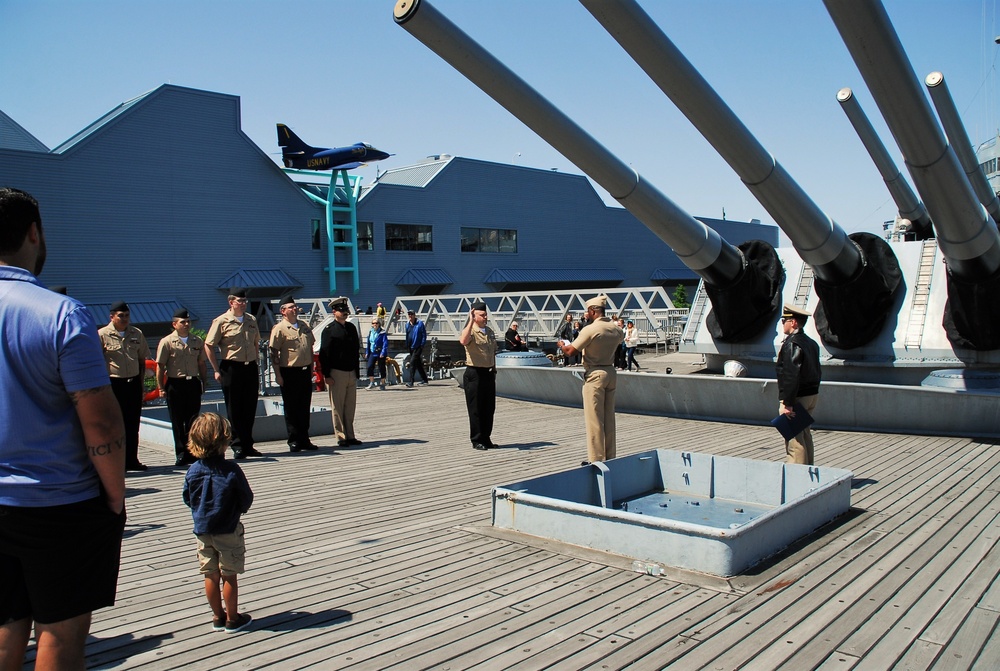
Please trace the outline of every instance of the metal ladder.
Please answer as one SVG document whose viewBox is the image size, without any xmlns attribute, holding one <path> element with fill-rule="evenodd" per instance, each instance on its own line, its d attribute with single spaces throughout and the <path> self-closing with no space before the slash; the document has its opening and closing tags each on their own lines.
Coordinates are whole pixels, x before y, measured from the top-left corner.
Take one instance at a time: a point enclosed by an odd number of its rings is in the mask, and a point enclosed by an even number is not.
<svg viewBox="0 0 1000 671">
<path fill-rule="evenodd" d="M 813 281 L 813 270 L 811 266 L 807 264 L 803 264 L 802 270 L 799 277 L 799 281 L 794 296 L 793 302 L 796 307 L 804 309 L 808 301 L 809 296 L 811 292 Z"/>
<path fill-rule="evenodd" d="M 905 348 L 920 348 L 927 315 L 928 303 L 937 248 L 936 239 L 923 240 L 916 282 L 913 291 L 913 296 L 904 343 Z"/>
<path fill-rule="evenodd" d="M 685 329 L 684 343 L 694 343 L 694 336 L 697 332 L 702 322 L 708 301 L 707 293 L 704 289 L 704 281 L 701 281 L 695 293 L 694 300 L 689 312 L 688 323 Z"/>
</svg>

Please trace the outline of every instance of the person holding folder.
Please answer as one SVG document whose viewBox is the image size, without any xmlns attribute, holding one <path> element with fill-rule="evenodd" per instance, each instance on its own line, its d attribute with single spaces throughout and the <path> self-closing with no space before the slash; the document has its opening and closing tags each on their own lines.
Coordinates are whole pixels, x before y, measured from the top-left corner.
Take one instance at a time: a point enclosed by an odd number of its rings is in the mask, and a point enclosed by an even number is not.
<svg viewBox="0 0 1000 671">
<path fill-rule="evenodd" d="M 793 420 L 796 414 L 794 407 L 798 403 L 810 416 L 817 405 L 821 375 L 818 344 L 802 332 L 810 313 L 792 305 L 784 304 L 780 327 L 785 336 L 778 354 L 776 365 L 776 374 L 779 392 L 779 415 L 786 415 Z M 786 441 L 786 462 L 809 465 L 814 464 L 814 446 L 810 428 L 806 426 L 802 431 Z"/>
</svg>

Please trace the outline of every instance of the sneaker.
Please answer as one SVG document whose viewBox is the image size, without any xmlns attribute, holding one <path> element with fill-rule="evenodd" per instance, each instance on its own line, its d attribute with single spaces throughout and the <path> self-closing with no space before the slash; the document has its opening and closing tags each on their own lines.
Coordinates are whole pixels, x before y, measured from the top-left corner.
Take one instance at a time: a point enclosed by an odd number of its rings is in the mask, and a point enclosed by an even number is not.
<svg viewBox="0 0 1000 671">
<path fill-rule="evenodd" d="M 226 616 L 224 615 L 221 617 L 213 617 L 213 623 L 212 625 L 213 631 L 220 632 L 226 630 Z"/>
<path fill-rule="evenodd" d="M 234 633 L 242 630 L 249 626 L 252 621 L 252 617 L 247 613 L 242 613 L 238 615 L 236 620 L 227 620 L 225 624 L 225 633 Z"/>
<path fill-rule="evenodd" d="M 425 381 L 418 383 L 420 387 L 421 386 L 426 386 L 430 383 L 429 382 L 425 380 Z"/>
<path fill-rule="evenodd" d="M 368 390 L 370 390 L 374 388 L 375 387 L 375 383 L 374 382 L 370 382 L 366 388 Z"/>
</svg>

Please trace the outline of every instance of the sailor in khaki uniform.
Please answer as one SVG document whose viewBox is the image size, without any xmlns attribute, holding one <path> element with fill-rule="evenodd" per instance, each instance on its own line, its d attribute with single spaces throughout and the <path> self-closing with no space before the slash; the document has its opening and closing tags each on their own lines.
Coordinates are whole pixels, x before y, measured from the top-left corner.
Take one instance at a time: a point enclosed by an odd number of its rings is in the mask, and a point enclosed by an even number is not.
<svg viewBox="0 0 1000 671">
<path fill-rule="evenodd" d="M 156 355 L 158 387 L 166 401 L 173 433 L 176 460 L 175 466 L 189 465 L 197 460 L 188 452 L 187 444 L 191 424 L 199 413 L 207 370 L 203 339 L 190 333 L 190 315 L 186 309 L 181 309 L 174 313 L 172 321 L 173 332 L 160 341 Z"/>
<path fill-rule="evenodd" d="M 283 402 L 288 444 L 291 452 L 318 449 L 310 442 L 309 431 L 312 389 L 313 353 L 315 337 L 310 326 L 299 318 L 299 310 L 292 296 L 285 296 L 278 307 L 283 318 L 273 327 L 270 335 L 269 346 L 275 379 L 280 388 Z"/>
<path fill-rule="evenodd" d="M 117 301 L 110 308 L 110 323 L 98 330 L 114 394 L 121 408 L 125 427 L 126 449 L 126 470 L 145 471 L 148 467 L 139 461 L 138 454 L 140 420 L 143 397 L 143 380 L 146 360 L 150 358 L 149 348 L 141 330 L 130 325 L 130 308 L 124 301 Z"/>
<path fill-rule="evenodd" d="M 478 302 L 471 306 L 468 322 L 461 333 L 459 340 L 466 350 L 466 367 L 463 376 L 463 389 L 465 393 L 470 425 L 470 436 L 474 450 L 485 450 L 496 447 L 491 438 L 493 428 L 496 403 L 496 358 L 497 344 L 495 333 L 487 324 L 488 317 L 486 303 Z"/>
<path fill-rule="evenodd" d="M 566 356 L 572 356 L 581 350 L 584 369 L 583 404 L 586 425 L 589 463 L 616 458 L 615 394 L 617 373 L 614 367 L 614 357 L 623 340 L 623 333 L 611 319 L 605 316 L 606 296 L 600 295 L 586 302 L 586 315 L 588 322 L 572 344 L 562 340 L 557 344 Z"/>
<path fill-rule="evenodd" d="M 258 346 L 261 339 L 258 324 L 253 315 L 247 312 L 248 300 L 244 289 L 232 288 L 228 297 L 230 309 L 213 320 L 205 340 L 205 354 L 214 371 L 214 377 L 222 386 L 228 417 L 233 429 L 233 450 L 236 460 L 252 456 L 263 456 L 254 446 L 253 429 L 259 394 Z M 215 347 L 219 348 L 221 359 L 216 354 Z"/>
</svg>

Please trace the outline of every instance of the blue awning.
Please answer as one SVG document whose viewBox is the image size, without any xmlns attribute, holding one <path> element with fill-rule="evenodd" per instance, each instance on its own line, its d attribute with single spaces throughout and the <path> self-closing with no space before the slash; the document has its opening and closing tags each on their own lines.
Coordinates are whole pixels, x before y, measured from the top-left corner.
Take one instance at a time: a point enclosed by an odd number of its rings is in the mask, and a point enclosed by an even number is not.
<svg viewBox="0 0 1000 671">
<path fill-rule="evenodd" d="M 173 315 L 177 310 L 187 307 L 176 301 L 171 300 L 161 301 L 137 301 L 128 300 L 131 324 L 137 324 L 172 323 Z M 110 309 L 111 303 L 102 303 L 98 304 L 85 304 L 99 327 L 110 322 Z M 193 313 L 189 311 L 191 320 L 195 321 L 199 318 Z"/>
<path fill-rule="evenodd" d="M 453 284 L 455 282 L 448 273 L 439 268 L 411 268 L 404 272 L 394 283 L 398 286 L 404 287 L 421 286 L 444 286 Z"/>
<path fill-rule="evenodd" d="M 217 285 L 218 289 L 226 291 L 234 287 L 246 289 L 248 297 L 260 298 L 265 297 L 278 297 L 301 288 L 303 285 L 280 268 L 240 268 Z"/>
</svg>

